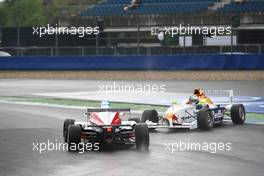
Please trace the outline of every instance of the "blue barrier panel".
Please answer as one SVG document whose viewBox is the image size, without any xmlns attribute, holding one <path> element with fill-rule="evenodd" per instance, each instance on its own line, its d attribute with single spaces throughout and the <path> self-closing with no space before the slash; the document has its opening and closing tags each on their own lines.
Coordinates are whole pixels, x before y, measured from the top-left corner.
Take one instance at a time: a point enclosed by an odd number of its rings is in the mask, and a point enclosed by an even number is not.
<svg viewBox="0 0 264 176">
<path fill-rule="evenodd" d="M 98 56 L 68 57 L 64 56 L 54 57 L 0 57 L 0 70 L 264 70 L 264 55 L 179 55 L 177 56 Z"/>
</svg>

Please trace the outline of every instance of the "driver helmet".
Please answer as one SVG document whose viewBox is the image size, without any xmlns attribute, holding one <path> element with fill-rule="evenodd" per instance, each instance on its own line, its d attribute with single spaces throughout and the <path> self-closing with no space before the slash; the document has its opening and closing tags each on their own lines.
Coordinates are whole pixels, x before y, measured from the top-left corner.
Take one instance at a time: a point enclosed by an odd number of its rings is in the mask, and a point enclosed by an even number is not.
<svg viewBox="0 0 264 176">
<path fill-rule="evenodd" d="M 104 109 L 109 109 L 110 107 L 110 103 L 107 101 L 102 101 L 101 104 L 101 108 Z"/>
<path fill-rule="evenodd" d="M 178 105 L 177 104 L 177 102 L 174 98 L 174 101 L 173 99 L 171 105 L 174 106 Z"/>
<path fill-rule="evenodd" d="M 203 96 L 204 95 L 204 91 L 203 90 L 199 88 L 195 88 L 194 93 L 193 94 L 199 97 L 199 96 Z"/>
</svg>

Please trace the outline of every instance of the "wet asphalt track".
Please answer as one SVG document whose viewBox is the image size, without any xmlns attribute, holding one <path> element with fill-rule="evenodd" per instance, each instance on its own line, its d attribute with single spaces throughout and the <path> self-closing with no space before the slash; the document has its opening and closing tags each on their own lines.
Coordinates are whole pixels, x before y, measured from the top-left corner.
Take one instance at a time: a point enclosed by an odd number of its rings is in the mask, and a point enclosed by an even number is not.
<svg viewBox="0 0 264 176">
<path fill-rule="evenodd" d="M 94 152 L 85 152 L 84 154 L 70 153 L 63 151 L 47 151 L 41 154 L 37 150 L 33 151 L 33 147 L 32 143 L 52 141 L 62 142 L 62 125 L 63 119 L 71 117 L 78 119 L 83 118 L 82 114 L 85 110 L 22 105 L 13 105 L 0 103 L 0 175 L 26 175 L 60 175 L 148 175 L 223 175 L 258 175 L 262 176 L 264 171 L 263 165 L 264 161 L 264 125 L 246 125 L 240 126 L 228 124 L 215 128 L 210 131 L 204 132 L 199 130 L 187 131 L 183 130 L 173 131 L 162 131 L 151 133 L 150 136 L 151 143 L 149 152 L 145 153 L 139 153 L 133 148 L 125 150 L 121 150 Z M 16 96 L 17 95 L 28 95 L 34 93 L 56 91 L 88 91 L 97 88 L 98 81 L 66 81 L 0 80 L 0 95 Z M 262 96 L 263 82 L 245 81 L 247 82 L 185 82 L 166 82 L 170 91 L 185 92 L 191 91 L 195 87 L 201 87 L 206 84 L 211 89 L 228 89 L 233 88 L 238 95 L 253 96 Z M 213 154 L 208 151 L 185 151 L 181 152 L 177 151 L 173 153 L 167 149 L 165 144 L 172 143 L 179 143 L 179 141 L 185 142 L 208 143 L 232 143 L 232 147 L 231 151 L 219 151 Z"/>
</svg>

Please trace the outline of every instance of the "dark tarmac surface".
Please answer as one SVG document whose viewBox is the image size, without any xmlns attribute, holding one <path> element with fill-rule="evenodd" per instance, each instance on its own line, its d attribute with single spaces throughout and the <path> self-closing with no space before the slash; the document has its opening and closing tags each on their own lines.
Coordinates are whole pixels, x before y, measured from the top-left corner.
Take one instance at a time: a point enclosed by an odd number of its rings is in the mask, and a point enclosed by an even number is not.
<svg viewBox="0 0 264 176">
<path fill-rule="evenodd" d="M 60 176 L 69 175 L 145 175 L 210 175 L 243 175 L 262 176 L 264 171 L 263 163 L 264 163 L 264 125 L 251 125 L 247 124 L 240 126 L 238 125 L 226 124 L 206 132 L 198 130 L 189 131 L 183 130 L 171 131 L 163 130 L 150 133 L 150 150 L 146 153 L 140 153 L 134 148 L 130 148 L 123 150 L 103 151 L 97 152 L 71 153 L 61 150 L 46 151 L 42 153 L 33 149 L 33 143 L 56 142 L 62 142 L 62 123 L 65 118 L 74 118 L 78 120 L 84 119 L 83 113 L 86 110 L 23 105 L 16 105 L 0 103 L 0 176 L 31 175 L 56 175 Z M 63 91 L 83 91 L 96 90 L 98 81 L 59 81 L 31 80 L 27 81 L 23 80 L 0 80 L 0 96 L 8 96 L 29 95 L 33 93 Z M 206 84 L 208 89 L 234 89 L 237 95 L 254 96 L 262 96 L 263 82 L 252 81 L 226 82 L 177 82 L 164 82 L 170 92 L 189 92 L 195 87 L 202 87 Z M 222 143 L 230 146 L 230 151 L 225 146 L 224 150 L 217 150 L 215 154 L 211 152 L 215 150 L 194 150 L 176 151 L 175 145 L 181 142 L 186 144 L 195 143 L 203 144 L 206 143 L 212 145 Z M 167 146 L 174 144 L 175 151 L 169 150 Z"/>
</svg>

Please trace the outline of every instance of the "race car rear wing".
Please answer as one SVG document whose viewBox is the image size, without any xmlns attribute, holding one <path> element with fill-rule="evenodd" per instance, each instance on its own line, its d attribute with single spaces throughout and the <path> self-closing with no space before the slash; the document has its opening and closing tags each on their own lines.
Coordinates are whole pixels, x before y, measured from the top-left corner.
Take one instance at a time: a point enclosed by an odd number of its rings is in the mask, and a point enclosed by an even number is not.
<svg viewBox="0 0 264 176">
<path fill-rule="evenodd" d="M 129 108 L 90 108 L 92 109 L 88 108 L 87 111 L 87 113 L 94 112 L 129 112 L 132 110 Z"/>
<path fill-rule="evenodd" d="M 229 102 L 230 104 L 234 104 L 234 91 L 232 90 L 204 90 L 205 94 L 207 94 L 211 95 L 209 94 L 214 95 L 228 95 L 229 97 Z"/>
</svg>

